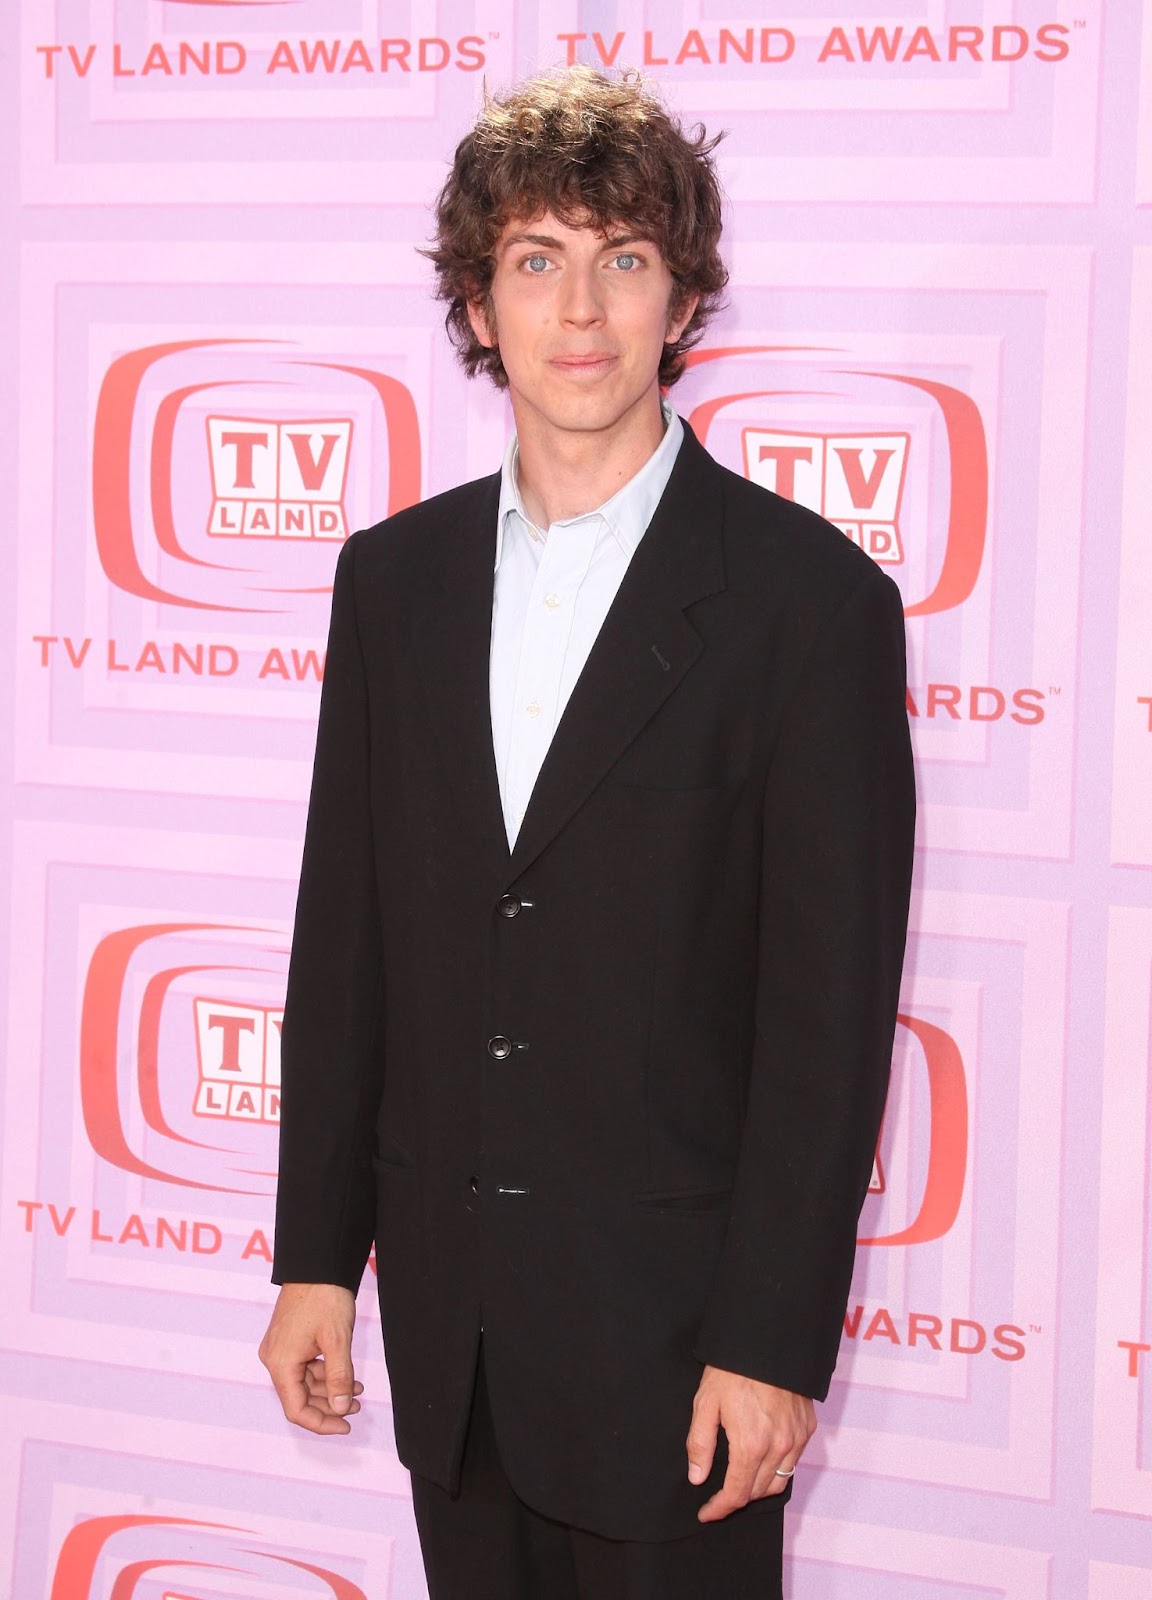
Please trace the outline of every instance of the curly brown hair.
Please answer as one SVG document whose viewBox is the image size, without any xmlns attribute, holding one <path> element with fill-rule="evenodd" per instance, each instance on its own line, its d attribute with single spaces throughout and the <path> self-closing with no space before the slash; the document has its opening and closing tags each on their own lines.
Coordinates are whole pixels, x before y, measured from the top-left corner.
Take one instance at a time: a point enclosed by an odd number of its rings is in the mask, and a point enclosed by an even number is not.
<svg viewBox="0 0 1152 1600">
<path fill-rule="evenodd" d="M 582 65 L 530 78 L 498 98 L 488 95 L 476 124 L 457 146 L 452 169 L 436 202 L 436 243 L 423 252 L 435 266 L 438 298 L 447 303 L 445 325 L 469 377 L 483 371 L 501 388 L 508 382 L 498 348 L 482 345 L 468 319 L 468 305 L 479 304 L 494 327 L 491 292 L 497 240 L 509 220 L 534 221 L 549 210 L 568 226 L 587 226 L 605 235 L 619 223 L 656 244 L 675 282 L 668 320 L 675 319 L 693 294 L 699 301 L 677 341 L 665 345 L 658 376 L 665 389 L 683 374 L 686 352 L 698 343 L 719 306 L 728 275 L 717 249 L 722 225 L 720 190 L 712 153 L 724 133 L 709 138 L 701 125 L 687 134 L 634 69 L 612 77 Z"/>
</svg>

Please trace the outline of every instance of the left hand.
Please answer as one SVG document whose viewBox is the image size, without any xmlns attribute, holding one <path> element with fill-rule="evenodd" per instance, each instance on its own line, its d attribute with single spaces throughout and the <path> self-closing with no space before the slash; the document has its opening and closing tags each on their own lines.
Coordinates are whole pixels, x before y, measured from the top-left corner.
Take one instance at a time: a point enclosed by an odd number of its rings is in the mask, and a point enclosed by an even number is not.
<svg viewBox="0 0 1152 1600">
<path fill-rule="evenodd" d="M 706 1365 L 694 1399 L 692 1421 L 687 1441 L 689 1481 L 702 1484 L 712 1468 L 719 1426 L 723 1425 L 728 1443 L 728 1467 L 722 1487 L 698 1511 L 699 1522 L 719 1521 L 752 1500 L 783 1493 L 790 1479 L 776 1474 L 794 1468 L 817 1425 L 812 1399 L 748 1377 Z"/>
</svg>

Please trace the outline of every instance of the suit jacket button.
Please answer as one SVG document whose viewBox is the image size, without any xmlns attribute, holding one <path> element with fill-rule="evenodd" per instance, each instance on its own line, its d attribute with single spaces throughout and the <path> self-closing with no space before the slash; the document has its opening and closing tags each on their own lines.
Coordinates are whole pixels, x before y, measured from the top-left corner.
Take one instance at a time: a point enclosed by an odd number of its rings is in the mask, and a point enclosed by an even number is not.
<svg viewBox="0 0 1152 1600">
<path fill-rule="evenodd" d="M 490 1056 L 495 1059 L 505 1059 L 510 1055 L 512 1048 L 512 1042 L 507 1036 L 497 1035 L 489 1039 L 487 1049 Z"/>
<path fill-rule="evenodd" d="M 497 901 L 496 909 L 499 914 L 506 918 L 511 918 L 517 915 L 522 907 L 522 901 L 515 895 L 507 892 Z"/>
<path fill-rule="evenodd" d="M 480 1191 L 480 1184 L 477 1175 L 471 1175 L 468 1180 L 468 1186 L 473 1195 L 478 1195 Z"/>
</svg>

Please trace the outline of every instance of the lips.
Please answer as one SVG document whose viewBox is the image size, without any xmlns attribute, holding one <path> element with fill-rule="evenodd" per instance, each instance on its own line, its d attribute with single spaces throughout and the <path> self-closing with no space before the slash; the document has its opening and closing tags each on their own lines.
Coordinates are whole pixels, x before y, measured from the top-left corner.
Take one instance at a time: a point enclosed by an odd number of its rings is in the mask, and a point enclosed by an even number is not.
<svg viewBox="0 0 1152 1600">
<path fill-rule="evenodd" d="M 551 364 L 563 371 L 575 374 L 600 371 L 605 369 L 616 361 L 615 354 L 605 352 L 563 356 L 552 358 Z"/>
</svg>

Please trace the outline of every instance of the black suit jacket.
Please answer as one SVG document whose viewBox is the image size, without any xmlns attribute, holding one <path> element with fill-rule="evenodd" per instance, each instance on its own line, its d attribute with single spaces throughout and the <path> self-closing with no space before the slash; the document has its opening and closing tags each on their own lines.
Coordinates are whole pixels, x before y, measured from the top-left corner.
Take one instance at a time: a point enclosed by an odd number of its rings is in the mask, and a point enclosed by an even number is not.
<svg viewBox="0 0 1152 1600">
<path fill-rule="evenodd" d="M 705 1487 L 687 1484 L 685 1438 L 703 1362 L 822 1398 L 829 1387 L 887 1083 L 908 906 L 914 812 L 901 604 L 894 584 L 835 527 L 718 466 L 687 430 L 667 491 L 630 565 L 556 731 L 511 855 L 507 847 L 491 739 L 488 672 L 498 474 L 438 496 L 348 540 L 339 558 L 283 1030 L 283 1110 L 274 1279 L 358 1285 L 373 1240 L 398 1452 L 407 1467 L 450 1488 L 458 1473 L 482 1319 L 491 1400 L 503 1462 L 520 1496 L 543 1513 L 615 1538 L 664 1539 L 697 1531 L 696 1510 L 723 1478 L 724 1451 Z"/>
</svg>

